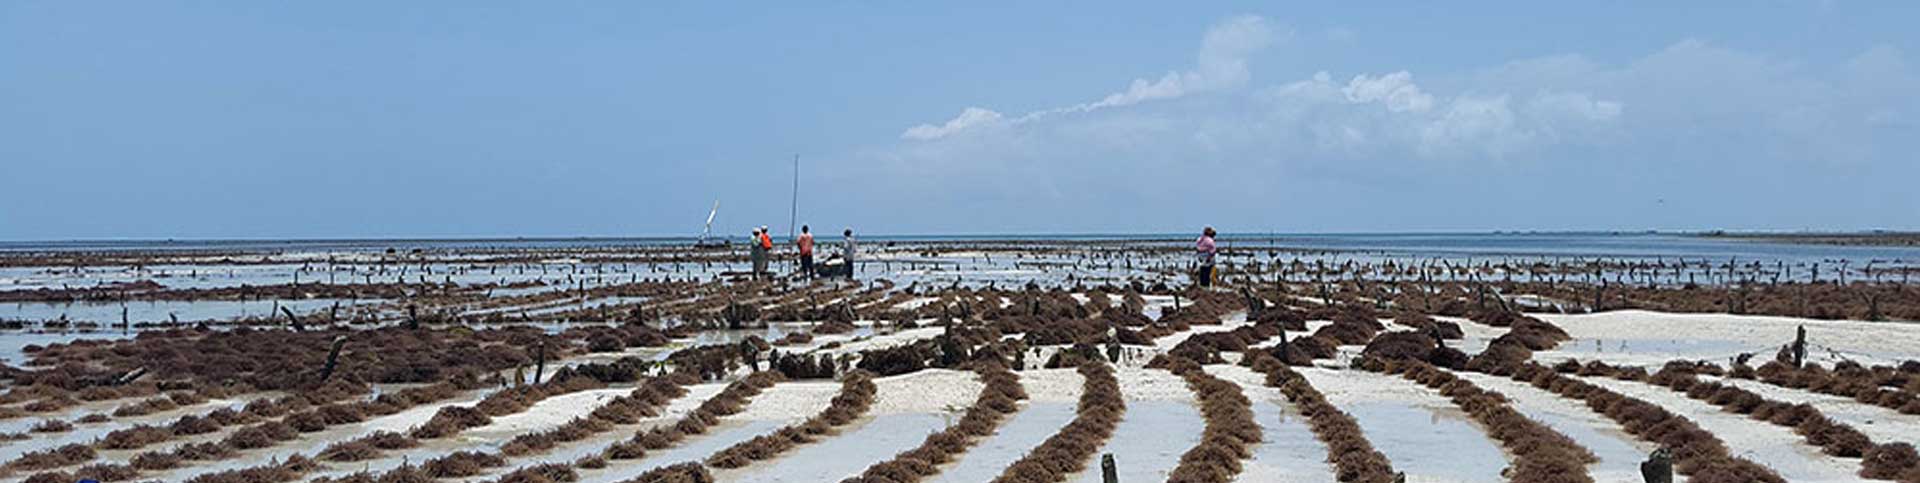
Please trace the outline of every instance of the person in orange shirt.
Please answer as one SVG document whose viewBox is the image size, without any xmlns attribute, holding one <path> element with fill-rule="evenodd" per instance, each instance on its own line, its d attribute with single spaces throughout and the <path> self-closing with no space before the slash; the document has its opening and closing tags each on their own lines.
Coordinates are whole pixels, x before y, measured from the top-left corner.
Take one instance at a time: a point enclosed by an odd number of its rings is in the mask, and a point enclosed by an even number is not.
<svg viewBox="0 0 1920 483">
<path fill-rule="evenodd" d="M 765 276 L 769 274 L 766 265 L 766 261 L 770 261 L 773 256 L 773 246 L 770 234 L 770 229 L 763 225 L 759 230 L 759 237 L 755 242 L 765 255 L 762 266 L 758 267 L 758 276 Z"/>
<path fill-rule="evenodd" d="M 813 278 L 814 274 L 813 254 L 814 238 L 811 234 L 809 226 L 804 225 L 801 228 L 801 233 L 795 241 L 799 253 L 800 263 L 800 272 L 809 279 Z"/>
</svg>

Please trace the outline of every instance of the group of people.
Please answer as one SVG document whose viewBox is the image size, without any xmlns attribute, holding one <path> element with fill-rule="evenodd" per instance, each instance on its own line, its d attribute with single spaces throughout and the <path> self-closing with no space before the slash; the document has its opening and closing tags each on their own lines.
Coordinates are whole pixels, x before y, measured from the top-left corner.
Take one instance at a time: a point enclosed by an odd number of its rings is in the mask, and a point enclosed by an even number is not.
<svg viewBox="0 0 1920 483">
<path fill-rule="evenodd" d="M 1211 226 L 1204 228 L 1202 234 L 1195 244 L 1197 271 L 1194 278 L 1200 287 L 1211 287 L 1217 275 L 1215 271 L 1215 260 L 1218 250 L 1215 240 L 1217 233 Z M 762 277 L 769 274 L 768 265 L 775 247 L 768 228 L 764 225 L 753 230 L 750 253 L 754 277 Z M 797 275 L 812 279 L 820 272 L 815 263 L 815 239 L 808 226 L 803 225 L 798 236 L 792 242 L 797 249 L 799 266 Z M 857 244 L 852 229 L 843 230 L 842 255 L 842 270 L 832 270 L 831 275 L 842 275 L 851 280 L 855 271 L 855 259 Z"/>
<path fill-rule="evenodd" d="M 769 274 L 768 268 L 769 260 L 773 255 L 775 246 L 767 226 L 763 225 L 753 231 L 750 253 L 752 264 L 752 272 L 755 277 L 763 277 Z M 798 236 L 792 242 L 797 249 L 799 266 L 797 275 L 812 279 L 822 271 L 815 263 L 815 239 L 810 230 L 810 226 L 803 225 Z M 855 257 L 857 250 L 857 243 L 851 228 L 846 228 L 843 233 L 840 268 L 827 270 L 829 275 L 844 275 L 845 278 L 852 279 L 856 270 Z"/>
</svg>

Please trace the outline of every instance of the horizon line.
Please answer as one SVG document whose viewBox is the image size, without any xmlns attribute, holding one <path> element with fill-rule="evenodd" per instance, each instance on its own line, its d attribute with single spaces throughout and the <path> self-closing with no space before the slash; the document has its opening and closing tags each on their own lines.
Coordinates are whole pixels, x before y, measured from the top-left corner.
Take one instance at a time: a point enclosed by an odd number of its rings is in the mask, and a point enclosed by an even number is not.
<svg viewBox="0 0 1920 483">
<path fill-rule="evenodd" d="M 312 242 L 335 243 L 368 242 L 529 242 L 552 241 L 667 241 L 700 239 L 699 235 L 573 235 L 522 236 L 500 235 L 496 236 L 454 236 L 444 237 L 422 236 L 368 237 L 200 237 L 160 238 L 138 237 L 113 238 L 15 239 L 0 239 L 0 245 L 58 244 L 69 243 L 297 243 Z M 1691 229 L 1677 230 L 1642 229 L 1637 230 L 1599 229 L 1544 230 L 1506 229 L 1498 230 L 1327 231 L 1321 232 L 1223 231 L 1220 235 L 1228 237 L 1372 236 L 1415 235 L 1634 235 L 1833 236 L 1890 235 L 1920 235 L 1920 230 L 1861 229 L 1856 230 L 1768 230 Z M 1073 238 L 1104 237 L 1148 237 L 1185 236 L 1187 232 L 958 232 L 954 233 L 916 233 L 863 235 L 868 238 L 914 238 L 935 239 L 943 237 L 978 238 L 995 236 L 1026 239 L 1050 237 Z M 743 238 L 731 235 L 715 235 L 722 239 Z"/>
</svg>

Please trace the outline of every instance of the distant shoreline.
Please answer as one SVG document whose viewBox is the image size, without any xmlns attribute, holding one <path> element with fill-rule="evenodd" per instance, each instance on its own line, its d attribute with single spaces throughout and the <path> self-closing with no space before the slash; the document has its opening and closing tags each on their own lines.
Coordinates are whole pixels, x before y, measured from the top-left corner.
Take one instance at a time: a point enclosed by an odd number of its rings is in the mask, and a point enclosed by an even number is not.
<svg viewBox="0 0 1920 483">
<path fill-rule="evenodd" d="M 1730 232 L 1715 231 L 1696 235 L 1705 238 L 1747 240 L 1761 242 L 1850 246 L 1920 246 L 1920 232 L 1876 232 L 1830 233 Z"/>
</svg>

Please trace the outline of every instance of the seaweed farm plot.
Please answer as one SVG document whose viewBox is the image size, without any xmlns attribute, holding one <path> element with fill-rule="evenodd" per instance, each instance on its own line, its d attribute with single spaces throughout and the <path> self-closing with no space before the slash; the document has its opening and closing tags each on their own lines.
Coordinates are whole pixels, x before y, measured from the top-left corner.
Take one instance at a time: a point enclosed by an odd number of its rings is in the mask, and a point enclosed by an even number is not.
<svg viewBox="0 0 1920 483">
<path fill-rule="evenodd" d="M 899 240 L 865 246 L 853 279 L 796 277 L 787 258 L 757 277 L 739 248 L 572 244 L 406 250 L 0 252 L 0 327 L 0 481 L 378 482 L 382 481 L 1099 482 L 1109 468 L 1126 482 L 1640 481 L 1642 470 L 1669 467 L 1683 481 L 1919 481 L 1920 329 L 1910 311 L 1917 289 L 1876 268 L 1785 278 L 1808 258 L 1722 268 L 1697 259 L 1369 252 L 1287 249 L 1281 241 L 1237 243 L 1222 252 L 1217 285 L 1196 287 L 1186 240 Z"/>
</svg>

